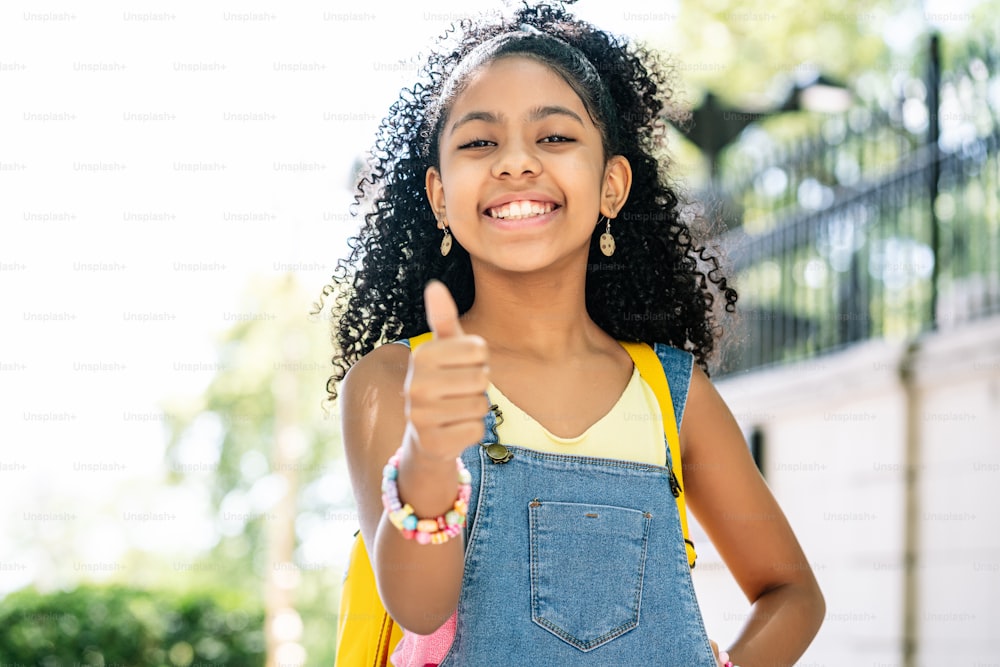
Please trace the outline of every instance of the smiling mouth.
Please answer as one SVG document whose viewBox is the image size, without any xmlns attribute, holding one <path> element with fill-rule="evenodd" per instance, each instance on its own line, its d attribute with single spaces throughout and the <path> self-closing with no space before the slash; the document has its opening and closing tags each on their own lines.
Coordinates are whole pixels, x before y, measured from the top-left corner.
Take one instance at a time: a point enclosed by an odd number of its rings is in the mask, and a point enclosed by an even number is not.
<svg viewBox="0 0 1000 667">
<path fill-rule="evenodd" d="M 485 213 L 490 217 L 503 220 L 518 220 L 531 218 L 546 214 L 560 207 L 552 202 L 542 202 L 525 200 L 510 202 L 500 206 L 487 209 Z"/>
</svg>

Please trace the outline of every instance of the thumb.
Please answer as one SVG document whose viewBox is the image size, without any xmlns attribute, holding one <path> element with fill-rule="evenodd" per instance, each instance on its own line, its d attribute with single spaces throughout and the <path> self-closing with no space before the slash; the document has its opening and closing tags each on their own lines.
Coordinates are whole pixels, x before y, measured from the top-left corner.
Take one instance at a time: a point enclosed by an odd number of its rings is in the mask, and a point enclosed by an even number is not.
<svg viewBox="0 0 1000 667">
<path fill-rule="evenodd" d="M 424 292 L 425 311 L 427 323 L 435 338 L 446 338 L 463 335 L 463 332 L 458 319 L 458 310 L 453 298 L 448 289 L 441 281 L 433 280 L 426 285 Z"/>
</svg>

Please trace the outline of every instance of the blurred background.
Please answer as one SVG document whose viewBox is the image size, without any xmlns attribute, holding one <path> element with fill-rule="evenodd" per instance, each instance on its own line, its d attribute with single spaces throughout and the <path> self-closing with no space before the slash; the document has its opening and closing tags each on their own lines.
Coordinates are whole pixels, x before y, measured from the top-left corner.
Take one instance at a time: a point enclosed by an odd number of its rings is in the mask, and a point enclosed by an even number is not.
<svg viewBox="0 0 1000 667">
<path fill-rule="evenodd" d="M 54 665 L 332 665 L 340 580 L 357 521 L 343 460 L 337 410 L 322 411 L 331 352 L 327 318 L 309 312 L 357 224 L 348 209 L 354 179 L 384 112 L 416 72 L 415 55 L 455 20 L 502 7 L 498 2 L 239 3 L 91 4 L 13 1 L 0 8 L 0 331 L 0 663 Z M 741 298 L 712 375 L 743 427 L 758 465 L 795 527 L 827 597 L 828 619 L 800 665 L 995 665 L 1000 617 L 1000 490 L 1000 161 L 1000 1 L 840 2 L 580 2 L 574 11 L 604 29 L 642 40 L 671 56 L 692 122 L 670 133 L 673 173 L 687 188 L 691 215 L 719 221 L 709 242 L 724 252 Z M 725 644 L 747 617 L 747 603 L 696 526 L 700 558 L 694 576 L 710 636 Z"/>
</svg>

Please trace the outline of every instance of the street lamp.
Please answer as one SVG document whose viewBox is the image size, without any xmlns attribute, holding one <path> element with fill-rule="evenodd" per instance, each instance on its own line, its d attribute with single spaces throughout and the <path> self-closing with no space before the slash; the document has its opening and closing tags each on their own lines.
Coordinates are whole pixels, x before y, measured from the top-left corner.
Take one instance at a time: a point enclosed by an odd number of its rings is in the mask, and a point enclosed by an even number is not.
<svg viewBox="0 0 1000 667">
<path fill-rule="evenodd" d="M 746 127 L 767 117 L 786 112 L 803 110 L 824 113 L 842 113 L 850 107 L 852 96 L 847 87 L 821 74 L 804 83 L 796 83 L 782 102 L 772 108 L 762 109 L 744 109 L 723 105 L 713 92 L 708 92 L 700 105 L 691 112 L 690 122 L 677 129 L 701 150 L 708 160 L 713 182 L 717 176 L 717 159 L 722 150 L 737 139 Z"/>
</svg>

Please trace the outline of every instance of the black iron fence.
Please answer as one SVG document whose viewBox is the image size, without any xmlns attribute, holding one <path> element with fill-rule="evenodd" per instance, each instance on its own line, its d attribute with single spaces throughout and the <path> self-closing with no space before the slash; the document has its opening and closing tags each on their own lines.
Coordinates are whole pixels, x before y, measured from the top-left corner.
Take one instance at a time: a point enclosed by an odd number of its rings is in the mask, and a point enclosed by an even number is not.
<svg viewBox="0 0 1000 667">
<path fill-rule="evenodd" d="M 730 326 L 720 373 L 730 373 L 809 357 L 874 337 L 906 339 L 933 328 L 948 327 L 1000 311 L 1000 58 L 994 46 L 974 50 L 942 74 L 937 64 L 935 40 L 927 76 L 905 84 L 914 94 L 887 111 L 854 110 L 826 121 L 811 136 L 763 157 L 759 149 L 725 161 L 718 184 L 726 208 L 735 215 L 725 242 L 740 292 L 740 312 Z"/>
</svg>

